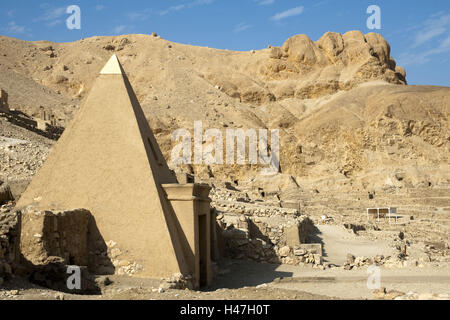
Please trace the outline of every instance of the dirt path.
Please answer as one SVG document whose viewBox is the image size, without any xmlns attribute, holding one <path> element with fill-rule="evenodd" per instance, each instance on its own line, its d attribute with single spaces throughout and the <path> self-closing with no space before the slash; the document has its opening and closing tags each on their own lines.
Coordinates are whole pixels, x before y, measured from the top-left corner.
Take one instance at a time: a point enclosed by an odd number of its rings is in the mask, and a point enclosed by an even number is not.
<svg viewBox="0 0 450 320">
<path fill-rule="evenodd" d="M 389 246 L 389 241 L 385 240 L 380 240 L 374 241 L 363 239 L 354 234 L 351 233 L 342 227 L 327 225 L 317 225 L 319 232 L 316 237 L 319 242 L 323 244 L 323 253 L 325 261 L 333 264 L 340 265 L 345 264 L 347 254 L 350 253 L 355 256 L 374 257 L 378 255 L 390 256 L 394 253 L 394 249 Z"/>
</svg>

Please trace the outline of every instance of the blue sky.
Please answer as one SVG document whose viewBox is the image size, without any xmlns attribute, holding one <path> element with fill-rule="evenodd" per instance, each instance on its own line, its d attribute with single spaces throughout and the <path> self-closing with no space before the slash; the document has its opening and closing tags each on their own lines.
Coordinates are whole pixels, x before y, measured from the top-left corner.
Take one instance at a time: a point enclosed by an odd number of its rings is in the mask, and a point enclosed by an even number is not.
<svg viewBox="0 0 450 320">
<path fill-rule="evenodd" d="M 97 35 L 111 35 L 156 32 L 167 40 L 188 44 L 243 51 L 266 48 L 269 44 L 279 46 L 289 37 L 296 34 L 306 34 L 315 41 L 328 31 L 345 33 L 350 30 L 359 30 L 365 33 L 373 31 L 367 28 L 366 21 L 369 16 L 366 12 L 369 5 L 378 5 L 381 9 L 381 30 L 375 30 L 383 35 L 390 42 L 393 56 L 398 64 L 405 67 L 409 84 L 426 84 L 450 86 L 450 0 L 397 0 L 393 1 L 359 0 L 318 0 L 314 1 L 270 0 L 171 0 L 160 1 L 148 0 L 109 1 L 103 0 L 50 0 L 44 1 L 16 0 L 14 1 L 2 1 L 2 9 L 0 13 L 0 34 L 27 40 L 48 40 L 58 42 L 73 41 Z M 71 5 L 78 5 L 81 10 L 81 30 L 69 30 L 66 26 L 66 19 L 70 16 L 66 12 L 66 8 Z"/>
</svg>

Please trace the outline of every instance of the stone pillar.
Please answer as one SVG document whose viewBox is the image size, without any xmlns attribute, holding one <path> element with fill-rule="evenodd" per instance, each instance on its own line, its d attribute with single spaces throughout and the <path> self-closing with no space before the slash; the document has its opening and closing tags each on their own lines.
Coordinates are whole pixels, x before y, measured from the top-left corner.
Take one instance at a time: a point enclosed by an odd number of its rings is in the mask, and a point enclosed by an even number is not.
<svg viewBox="0 0 450 320">
<path fill-rule="evenodd" d="M 40 106 L 40 118 L 45 121 L 46 119 L 46 112 L 43 106 Z"/>
<path fill-rule="evenodd" d="M 9 110 L 8 99 L 8 95 L 4 90 L 0 89 L 0 109 L 7 111 Z"/>
<path fill-rule="evenodd" d="M 179 238 L 184 250 L 184 254 L 190 270 L 194 277 L 194 286 L 198 288 L 211 285 L 212 281 L 211 254 L 211 217 L 209 193 L 211 188 L 207 185 L 195 184 L 164 184 L 162 186 L 173 209 L 179 225 Z"/>
</svg>

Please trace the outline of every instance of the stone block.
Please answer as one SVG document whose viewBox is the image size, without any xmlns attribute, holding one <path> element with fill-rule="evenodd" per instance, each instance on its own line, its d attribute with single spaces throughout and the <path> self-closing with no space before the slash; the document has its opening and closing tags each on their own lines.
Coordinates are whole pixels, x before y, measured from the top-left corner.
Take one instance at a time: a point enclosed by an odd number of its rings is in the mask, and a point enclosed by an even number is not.
<svg viewBox="0 0 450 320">
<path fill-rule="evenodd" d="M 304 249 L 314 254 L 318 254 L 322 256 L 323 254 L 322 249 L 322 245 L 320 244 L 300 244 L 299 247 L 299 249 Z"/>
</svg>

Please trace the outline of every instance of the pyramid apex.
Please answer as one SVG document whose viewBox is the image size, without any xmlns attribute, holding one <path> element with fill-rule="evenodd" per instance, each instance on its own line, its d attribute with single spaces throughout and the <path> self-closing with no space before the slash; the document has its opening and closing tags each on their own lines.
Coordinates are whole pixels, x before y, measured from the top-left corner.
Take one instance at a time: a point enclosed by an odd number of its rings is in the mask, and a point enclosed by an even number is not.
<svg viewBox="0 0 450 320">
<path fill-rule="evenodd" d="M 115 54 L 111 56 L 111 57 L 104 67 L 103 68 L 100 73 L 102 75 L 120 75 L 124 73 L 121 65 L 116 54 Z"/>
</svg>

